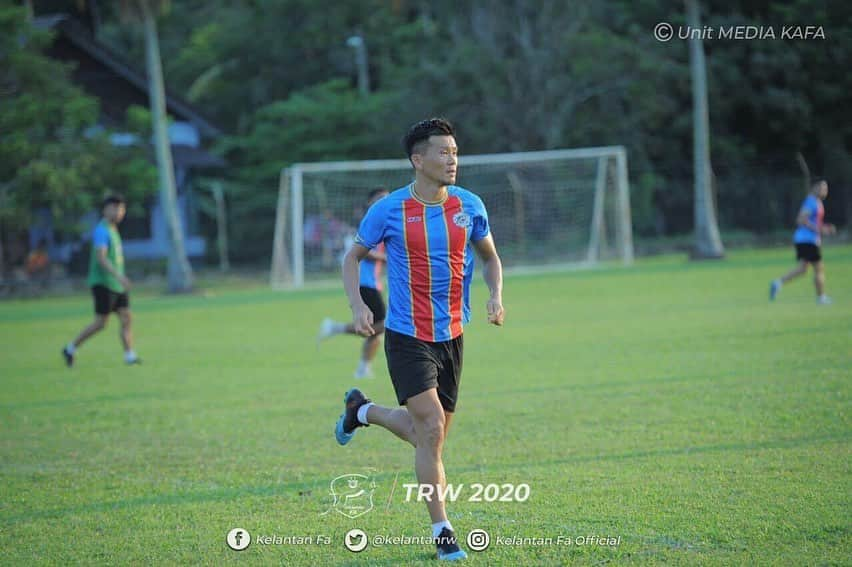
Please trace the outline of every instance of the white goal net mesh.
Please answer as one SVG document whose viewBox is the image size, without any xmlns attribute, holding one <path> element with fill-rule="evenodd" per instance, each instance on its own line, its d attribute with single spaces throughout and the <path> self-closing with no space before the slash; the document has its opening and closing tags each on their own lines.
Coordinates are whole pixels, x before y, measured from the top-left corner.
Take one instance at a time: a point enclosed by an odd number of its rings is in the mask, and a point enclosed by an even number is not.
<svg viewBox="0 0 852 567">
<path fill-rule="evenodd" d="M 633 258 L 628 185 L 625 151 L 620 147 L 461 156 L 457 184 L 479 195 L 487 207 L 492 233 L 505 266 L 542 266 L 554 264 L 593 263 L 608 259 L 620 259 L 629 263 Z M 275 287 L 300 287 L 307 281 L 337 277 L 340 271 L 340 261 L 363 215 L 369 192 L 378 188 L 393 190 L 406 185 L 413 180 L 413 170 L 408 160 L 379 160 L 373 161 L 297 164 L 282 171 L 270 283 Z"/>
</svg>

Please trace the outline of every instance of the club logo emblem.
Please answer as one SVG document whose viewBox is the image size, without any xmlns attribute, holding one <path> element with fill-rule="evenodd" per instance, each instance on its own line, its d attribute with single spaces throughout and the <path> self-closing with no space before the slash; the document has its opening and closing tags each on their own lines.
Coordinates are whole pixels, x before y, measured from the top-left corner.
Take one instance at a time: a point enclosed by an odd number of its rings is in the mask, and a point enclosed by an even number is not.
<svg viewBox="0 0 852 567">
<path fill-rule="evenodd" d="M 464 228 L 468 228 L 471 224 L 471 217 L 467 214 L 463 212 L 457 212 L 453 217 L 453 222 L 457 227 Z"/>
<path fill-rule="evenodd" d="M 323 515 L 331 511 L 332 509 L 350 518 L 356 518 L 372 510 L 373 506 L 372 498 L 376 485 L 368 476 L 361 474 L 346 474 L 337 477 L 330 482 L 330 490 L 333 500 L 331 507 Z"/>
</svg>

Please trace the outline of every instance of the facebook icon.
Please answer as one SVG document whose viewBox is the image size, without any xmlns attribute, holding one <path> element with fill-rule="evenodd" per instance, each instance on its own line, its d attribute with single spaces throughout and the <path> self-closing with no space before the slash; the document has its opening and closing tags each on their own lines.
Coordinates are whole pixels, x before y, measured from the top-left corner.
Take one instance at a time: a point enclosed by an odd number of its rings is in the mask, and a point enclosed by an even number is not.
<svg viewBox="0 0 852 567">
<path fill-rule="evenodd" d="M 239 551 L 245 550 L 251 544 L 251 537 L 248 531 L 242 528 L 234 528 L 227 533 L 226 542 L 229 547 L 234 550 Z"/>
</svg>

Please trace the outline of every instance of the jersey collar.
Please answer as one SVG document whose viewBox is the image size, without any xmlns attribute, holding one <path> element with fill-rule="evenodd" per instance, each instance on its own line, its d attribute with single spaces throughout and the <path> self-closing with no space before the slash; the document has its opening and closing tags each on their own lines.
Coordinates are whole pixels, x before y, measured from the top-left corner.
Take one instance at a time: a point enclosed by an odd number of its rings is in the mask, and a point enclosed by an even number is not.
<svg viewBox="0 0 852 567">
<path fill-rule="evenodd" d="M 440 205 L 446 202 L 449 197 L 449 190 L 451 186 L 447 186 L 447 190 L 444 198 L 438 201 L 427 201 L 423 199 L 415 192 L 414 187 L 414 181 L 408 187 L 411 197 L 417 201 L 425 205 L 429 206 Z"/>
</svg>

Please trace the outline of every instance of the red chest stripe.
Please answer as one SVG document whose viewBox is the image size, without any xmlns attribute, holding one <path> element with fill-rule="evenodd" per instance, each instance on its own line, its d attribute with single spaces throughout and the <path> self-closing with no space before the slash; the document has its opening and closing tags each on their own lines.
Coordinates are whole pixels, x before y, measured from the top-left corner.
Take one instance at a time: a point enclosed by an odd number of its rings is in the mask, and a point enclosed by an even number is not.
<svg viewBox="0 0 852 567">
<path fill-rule="evenodd" d="M 432 285 L 431 269 L 429 259 L 429 249 L 428 234 L 426 224 L 426 206 L 414 199 L 407 199 L 403 205 L 403 220 L 405 247 L 408 257 L 411 305 L 416 338 L 432 342 L 435 340 L 434 325 L 434 316 L 431 299 Z"/>
<path fill-rule="evenodd" d="M 462 333 L 462 301 L 465 253 L 467 241 L 467 224 L 462 205 L 461 199 L 456 196 L 452 196 L 444 204 L 444 220 L 447 228 L 448 244 L 448 255 L 451 278 L 449 293 L 449 312 L 451 316 L 450 331 L 452 337 L 456 337 Z"/>
</svg>

